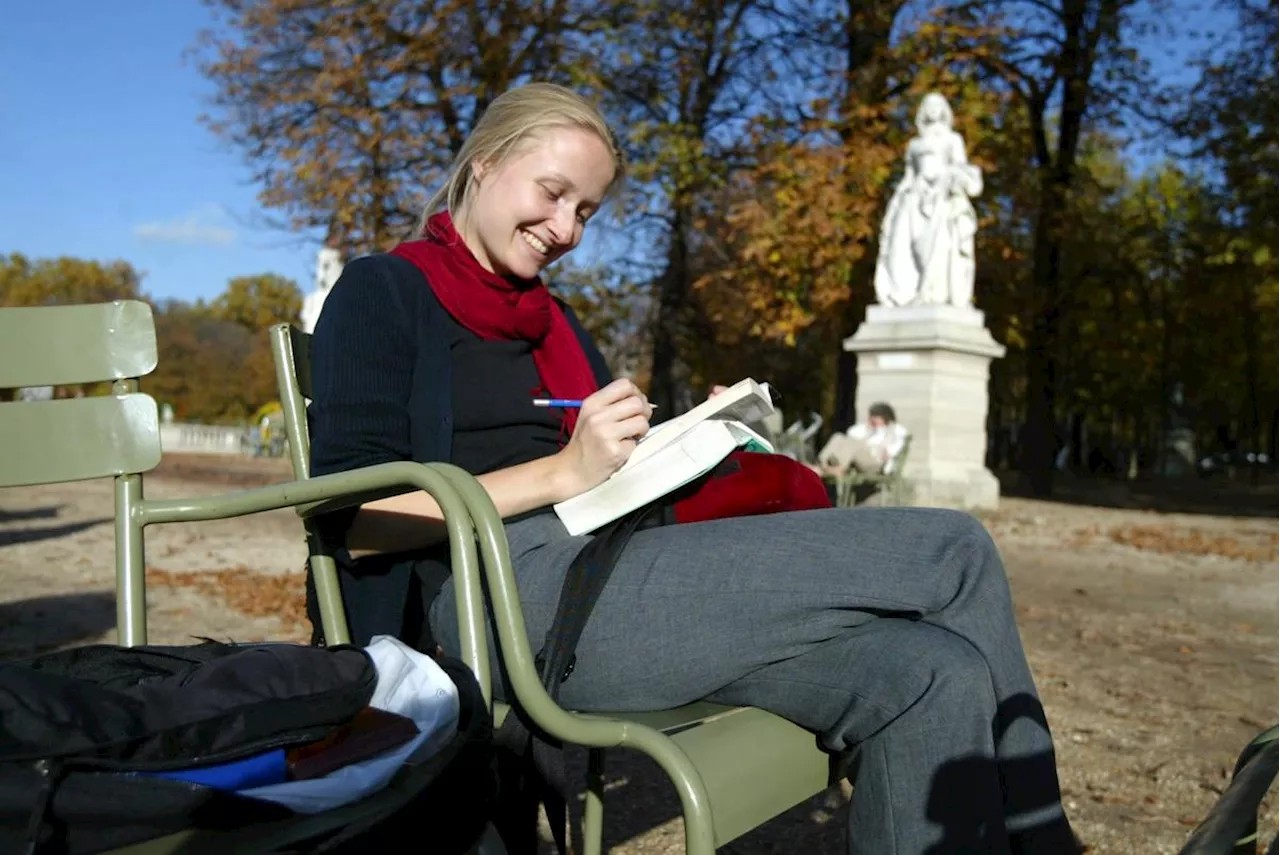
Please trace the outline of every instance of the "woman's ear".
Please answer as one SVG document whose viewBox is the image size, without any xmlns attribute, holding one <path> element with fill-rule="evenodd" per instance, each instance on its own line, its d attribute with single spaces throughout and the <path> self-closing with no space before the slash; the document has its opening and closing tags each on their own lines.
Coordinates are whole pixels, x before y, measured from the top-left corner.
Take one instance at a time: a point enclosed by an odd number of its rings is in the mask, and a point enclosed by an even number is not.
<svg viewBox="0 0 1280 855">
<path fill-rule="evenodd" d="M 488 164 L 478 159 L 471 161 L 470 166 L 474 183 L 479 184 L 488 171 Z"/>
</svg>

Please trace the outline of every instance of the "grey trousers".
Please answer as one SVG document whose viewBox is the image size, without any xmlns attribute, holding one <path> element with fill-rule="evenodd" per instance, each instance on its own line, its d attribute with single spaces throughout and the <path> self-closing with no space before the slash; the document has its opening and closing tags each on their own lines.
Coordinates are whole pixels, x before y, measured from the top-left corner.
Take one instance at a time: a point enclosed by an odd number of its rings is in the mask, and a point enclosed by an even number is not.
<svg viewBox="0 0 1280 855">
<path fill-rule="evenodd" d="M 580 710 L 642 710 L 675 707 L 701 699 L 765 708 L 815 732 L 826 749 L 855 756 L 847 843 L 852 855 L 904 855 L 952 853 L 1074 852 L 1073 836 L 1062 811 L 1051 737 L 1023 651 L 1001 558 L 984 528 L 970 515 L 943 509 L 829 509 L 641 530 L 628 545 L 584 630 L 575 671 L 561 687 L 563 704 Z M 507 529 L 532 647 L 540 650 L 555 610 L 565 569 L 582 544 L 549 515 L 514 523 Z M 448 585 L 430 608 L 433 631 L 447 651 L 458 654 L 454 597 Z"/>
</svg>

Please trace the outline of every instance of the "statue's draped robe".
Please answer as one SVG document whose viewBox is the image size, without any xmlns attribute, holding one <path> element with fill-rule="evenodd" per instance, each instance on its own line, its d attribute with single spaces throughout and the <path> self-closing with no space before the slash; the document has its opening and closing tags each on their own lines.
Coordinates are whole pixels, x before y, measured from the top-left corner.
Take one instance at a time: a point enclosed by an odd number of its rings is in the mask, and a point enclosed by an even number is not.
<svg viewBox="0 0 1280 855">
<path fill-rule="evenodd" d="M 974 235 L 976 231 L 976 214 L 968 198 L 982 192 L 981 171 L 967 163 L 962 137 L 944 128 L 938 132 L 914 138 L 908 146 L 906 172 L 897 187 L 885 214 L 875 280 L 878 302 L 889 305 L 930 304 L 970 305 L 972 297 L 974 270 Z"/>
</svg>

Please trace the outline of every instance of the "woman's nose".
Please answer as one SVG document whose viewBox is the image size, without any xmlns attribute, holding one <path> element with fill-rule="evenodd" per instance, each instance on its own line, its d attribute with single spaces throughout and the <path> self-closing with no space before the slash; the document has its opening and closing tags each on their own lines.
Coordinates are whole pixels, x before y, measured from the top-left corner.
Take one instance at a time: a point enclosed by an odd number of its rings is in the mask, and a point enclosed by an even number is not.
<svg viewBox="0 0 1280 855">
<path fill-rule="evenodd" d="M 558 208 L 556 214 L 549 223 L 550 236 L 557 244 L 568 245 L 572 241 L 575 223 L 575 213 L 566 206 Z"/>
</svg>

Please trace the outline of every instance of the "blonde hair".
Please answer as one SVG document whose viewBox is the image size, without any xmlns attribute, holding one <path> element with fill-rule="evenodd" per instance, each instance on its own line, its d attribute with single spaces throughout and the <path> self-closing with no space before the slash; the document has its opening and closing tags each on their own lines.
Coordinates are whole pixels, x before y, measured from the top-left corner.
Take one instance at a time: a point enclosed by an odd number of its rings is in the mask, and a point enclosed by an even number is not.
<svg viewBox="0 0 1280 855">
<path fill-rule="evenodd" d="M 475 182 L 473 164 L 480 163 L 498 168 L 526 141 L 539 138 L 550 130 L 558 128 L 578 128 L 594 133 L 610 149 L 615 169 L 609 192 L 618 187 L 625 175 L 626 167 L 625 157 L 614 134 L 601 113 L 589 100 L 562 86 L 546 83 L 531 83 L 505 91 L 488 106 L 465 141 L 448 169 L 444 182 L 429 198 L 417 226 L 414 237 L 423 236 L 429 216 L 446 209 L 457 215 L 470 202 Z"/>
</svg>

